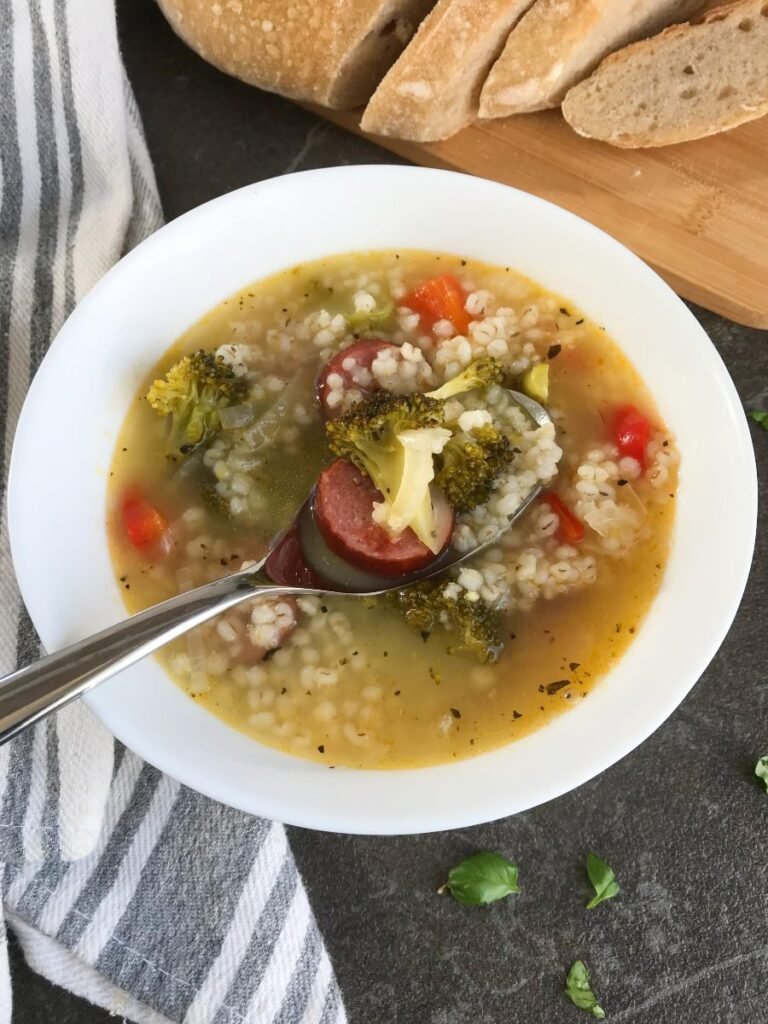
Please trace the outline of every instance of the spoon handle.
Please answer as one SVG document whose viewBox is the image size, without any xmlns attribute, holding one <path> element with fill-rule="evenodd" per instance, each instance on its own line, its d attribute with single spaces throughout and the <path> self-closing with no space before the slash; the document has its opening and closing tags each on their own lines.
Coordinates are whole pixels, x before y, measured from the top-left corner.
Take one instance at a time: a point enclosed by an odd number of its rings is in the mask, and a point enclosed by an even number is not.
<svg viewBox="0 0 768 1024">
<path fill-rule="evenodd" d="M 277 595 L 298 592 L 296 588 L 274 584 L 258 572 L 263 562 L 246 571 L 227 576 L 174 597 L 0 679 L 0 745 L 17 733 L 196 626 L 245 600 L 265 595 Z"/>
</svg>

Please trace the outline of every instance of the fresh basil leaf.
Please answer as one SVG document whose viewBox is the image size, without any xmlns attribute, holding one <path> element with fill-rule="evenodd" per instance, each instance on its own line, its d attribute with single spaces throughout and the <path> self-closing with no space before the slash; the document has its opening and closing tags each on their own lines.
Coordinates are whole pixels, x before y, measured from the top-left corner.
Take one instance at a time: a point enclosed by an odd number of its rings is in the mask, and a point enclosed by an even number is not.
<svg viewBox="0 0 768 1024">
<path fill-rule="evenodd" d="M 755 765 L 754 774 L 763 781 L 766 787 L 766 791 L 768 792 L 768 755 L 767 755 L 760 758 Z"/>
<path fill-rule="evenodd" d="M 493 903 L 519 891 L 518 882 L 518 867 L 502 856 L 488 850 L 471 855 L 451 870 L 445 884 L 439 891 L 448 890 L 457 901 L 465 905 L 480 905 Z"/>
<path fill-rule="evenodd" d="M 587 909 L 593 909 L 604 900 L 609 899 L 617 895 L 620 891 L 613 872 L 609 865 L 595 854 L 590 851 L 586 860 L 586 868 L 589 879 L 595 890 L 595 895 L 586 906 Z"/>
<path fill-rule="evenodd" d="M 605 1019 L 605 1012 L 598 1003 L 590 987 L 589 973 L 583 961 L 577 960 L 572 965 L 567 976 L 565 992 L 575 1006 L 590 1013 L 598 1019 Z"/>
<path fill-rule="evenodd" d="M 764 429 L 768 430 L 768 411 L 752 410 L 747 413 L 748 416 L 760 425 Z"/>
</svg>

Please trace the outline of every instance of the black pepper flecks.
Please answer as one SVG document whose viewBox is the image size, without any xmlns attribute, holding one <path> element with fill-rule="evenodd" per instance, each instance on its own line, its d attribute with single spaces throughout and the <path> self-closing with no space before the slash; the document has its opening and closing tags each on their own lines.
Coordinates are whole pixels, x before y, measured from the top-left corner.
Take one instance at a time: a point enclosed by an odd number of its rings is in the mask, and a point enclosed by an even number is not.
<svg viewBox="0 0 768 1024">
<path fill-rule="evenodd" d="M 522 718 L 523 716 L 522 714 L 515 710 L 513 710 L 512 715 L 513 719 L 516 720 Z"/>
<path fill-rule="evenodd" d="M 452 716 L 456 719 L 460 719 L 461 717 L 461 713 L 459 709 L 451 707 L 450 709 L 449 709 Z"/>
<path fill-rule="evenodd" d="M 544 691 L 549 695 L 553 695 L 565 687 L 571 685 L 571 681 L 567 679 L 558 680 L 548 684 L 544 687 Z"/>
<path fill-rule="evenodd" d="M 550 361 L 555 358 L 559 355 L 562 350 L 562 344 L 552 344 L 548 349 L 547 353 L 547 357 Z"/>
<path fill-rule="evenodd" d="M 325 752 L 325 745 L 321 744 L 317 746 L 317 749 L 320 754 L 324 754 Z"/>
</svg>

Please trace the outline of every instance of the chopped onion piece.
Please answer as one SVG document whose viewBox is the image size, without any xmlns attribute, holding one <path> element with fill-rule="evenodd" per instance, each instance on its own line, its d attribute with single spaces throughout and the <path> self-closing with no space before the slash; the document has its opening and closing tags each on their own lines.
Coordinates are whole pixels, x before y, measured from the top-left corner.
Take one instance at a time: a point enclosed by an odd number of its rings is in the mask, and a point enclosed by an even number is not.
<svg viewBox="0 0 768 1024">
<path fill-rule="evenodd" d="M 226 430 L 230 430 L 239 429 L 247 426 L 254 420 L 254 408 L 249 404 L 240 404 L 232 406 L 225 406 L 219 412 L 222 428 Z"/>
</svg>

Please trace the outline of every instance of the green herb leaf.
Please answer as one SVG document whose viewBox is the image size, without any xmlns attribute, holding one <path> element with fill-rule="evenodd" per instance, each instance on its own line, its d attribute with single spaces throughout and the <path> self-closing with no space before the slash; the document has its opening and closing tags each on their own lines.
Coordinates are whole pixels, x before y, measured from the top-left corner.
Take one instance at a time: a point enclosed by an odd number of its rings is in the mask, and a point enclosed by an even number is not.
<svg viewBox="0 0 768 1024">
<path fill-rule="evenodd" d="M 513 893 L 519 893 L 518 880 L 518 867 L 502 856 L 488 850 L 472 855 L 452 869 L 445 884 L 439 891 L 448 890 L 457 901 L 465 905 L 480 905 L 493 903 Z"/>
<path fill-rule="evenodd" d="M 752 410 L 747 413 L 748 416 L 760 425 L 764 429 L 768 430 L 768 411 Z"/>
<path fill-rule="evenodd" d="M 591 883 L 595 890 L 595 895 L 586 906 L 587 909 L 593 909 L 604 900 L 609 899 L 617 895 L 620 891 L 613 872 L 609 865 L 595 854 L 590 851 L 586 860 L 586 869 Z"/>
<path fill-rule="evenodd" d="M 755 765 L 754 774 L 763 781 L 766 787 L 766 791 L 768 792 L 768 755 L 767 755 L 760 758 Z"/>
<path fill-rule="evenodd" d="M 577 960 L 572 965 L 567 976 L 565 992 L 575 1006 L 588 1012 L 598 1019 L 605 1019 L 605 1013 L 592 992 L 590 986 L 589 974 L 583 961 Z"/>
</svg>

